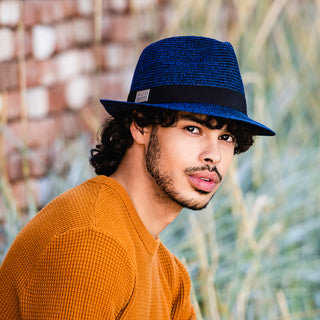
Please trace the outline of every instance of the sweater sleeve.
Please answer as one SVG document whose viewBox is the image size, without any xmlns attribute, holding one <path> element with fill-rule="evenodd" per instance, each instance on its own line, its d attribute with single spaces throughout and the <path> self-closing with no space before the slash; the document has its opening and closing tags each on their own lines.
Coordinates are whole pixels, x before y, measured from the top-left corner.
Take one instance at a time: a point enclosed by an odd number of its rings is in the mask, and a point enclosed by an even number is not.
<svg viewBox="0 0 320 320">
<path fill-rule="evenodd" d="M 175 261 L 179 270 L 177 280 L 175 284 L 175 288 L 173 298 L 172 310 L 171 315 L 171 319 L 180 320 L 196 320 L 196 314 L 191 302 L 190 292 L 191 288 L 191 282 L 190 278 L 186 269 L 180 260 L 175 257 Z"/>
<path fill-rule="evenodd" d="M 120 315 L 125 313 L 132 300 L 134 289 L 135 278 L 131 262 L 125 249 L 119 242 L 102 232 L 94 228 L 82 228 L 84 229 L 71 230 L 54 238 L 46 247 L 37 261 L 23 294 L 21 310 L 22 318 L 29 319 L 115 319 Z"/>
</svg>

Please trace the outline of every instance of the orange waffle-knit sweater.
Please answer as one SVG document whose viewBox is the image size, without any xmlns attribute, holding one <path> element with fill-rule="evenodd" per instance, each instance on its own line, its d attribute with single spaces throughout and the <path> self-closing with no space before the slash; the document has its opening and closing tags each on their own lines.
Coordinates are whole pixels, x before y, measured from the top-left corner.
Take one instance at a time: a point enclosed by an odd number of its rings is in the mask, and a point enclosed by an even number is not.
<svg viewBox="0 0 320 320">
<path fill-rule="evenodd" d="M 186 270 L 182 264 L 158 239 L 154 239 L 144 226 L 124 188 L 113 179 L 103 176 L 97 176 L 70 190 L 59 196 L 39 212 L 37 216 L 26 225 L 15 240 L 0 268 L 0 319 L 96 319 L 150 319 L 154 320 L 169 319 L 196 319 L 190 300 L 190 279 Z"/>
</svg>

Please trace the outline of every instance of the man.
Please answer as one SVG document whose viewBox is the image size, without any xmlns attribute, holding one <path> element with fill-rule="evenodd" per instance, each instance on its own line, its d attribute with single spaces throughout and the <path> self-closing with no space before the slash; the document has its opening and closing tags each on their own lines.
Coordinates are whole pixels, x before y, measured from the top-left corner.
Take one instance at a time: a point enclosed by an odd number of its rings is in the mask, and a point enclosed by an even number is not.
<svg viewBox="0 0 320 320">
<path fill-rule="evenodd" d="M 180 261 L 166 249 L 159 239 L 159 233 L 176 218 L 183 207 L 200 210 L 206 206 L 222 182 L 234 154 L 246 151 L 253 144 L 253 135 L 274 135 L 273 131 L 247 116 L 244 89 L 235 54 L 230 44 L 203 37 L 173 37 L 153 43 L 144 50 L 138 62 L 127 102 L 102 100 L 105 109 L 113 116 L 113 120 L 107 121 L 101 133 L 99 144 L 91 152 L 91 162 L 98 176 L 66 192 L 47 205 L 20 233 L 9 251 L 0 271 L 0 319 L 195 319 L 195 313 L 190 301 L 190 280 L 186 270 Z"/>
</svg>

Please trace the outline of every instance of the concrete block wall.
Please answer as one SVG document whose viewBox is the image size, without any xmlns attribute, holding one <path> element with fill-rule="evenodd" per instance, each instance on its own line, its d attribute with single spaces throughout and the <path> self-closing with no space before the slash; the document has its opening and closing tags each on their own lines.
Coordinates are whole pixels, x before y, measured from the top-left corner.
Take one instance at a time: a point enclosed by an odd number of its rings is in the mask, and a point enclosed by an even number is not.
<svg viewBox="0 0 320 320">
<path fill-rule="evenodd" d="M 39 192 L 39 180 L 47 174 L 54 158 L 52 154 L 52 145 L 58 139 L 73 139 L 85 131 L 95 137 L 92 120 L 102 121 L 97 98 L 126 99 L 128 92 L 135 63 L 143 47 L 150 42 L 159 38 L 165 23 L 165 12 L 168 5 L 166 0 L 26 0 L 0 0 L 0 155 L 0 170 L 1 178 L 7 181 L 13 196 L 21 210 L 26 207 L 26 174 L 36 199 Z M 27 158 L 28 172 L 24 171 L 22 151 L 25 147 L 29 150 Z M 0 198 L 0 223 L 4 218 L 3 194 Z"/>
</svg>

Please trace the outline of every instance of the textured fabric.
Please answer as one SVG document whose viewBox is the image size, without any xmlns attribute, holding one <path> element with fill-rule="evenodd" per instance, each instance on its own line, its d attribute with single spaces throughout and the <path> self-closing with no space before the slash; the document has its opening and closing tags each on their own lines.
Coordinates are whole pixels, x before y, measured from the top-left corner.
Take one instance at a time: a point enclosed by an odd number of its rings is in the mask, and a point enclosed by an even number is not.
<svg viewBox="0 0 320 320">
<path fill-rule="evenodd" d="M 135 100 L 148 101 L 150 104 L 184 102 L 202 104 L 211 104 L 226 105 L 245 114 L 246 112 L 246 101 L 244 95 L 232 90 L 224 88 L 192 85 L 173 85 L 175 86 L 166 85 L 164 86 L 158 86 L 142 91 L 131 91 L 128 97 L 128 102 L 138 102 Z"/>
<path fill-rule="evenodd" d="M 141 55 L 136 67 L 131 87 L 131 90 L 142 90 L 153 86 L 170 85 L 177 84 L 206 86 L 226 88 L 234 90 L 240 93 L 244 94 L 244 89 L 236 57 L 232 45 L 228 42 L 221 42 L 214 39 L 203 37 L 187 36 L 185 37 L 174 37 L 161 40 L 154 43 L 145 48 Z"/>
<path fill-rule="evenodd" d="M 42 209 L 34 219 L 26 225 L 15 240 L 0 268 L 0 319 L 168 319 L 195 319 L 195 313 L 190 301 L 190 280 L 186 270 L 180 261 L 168 251 L 159 239 L 154 239 L 144 226 L 124 188 L 113 179 L 102 176 L 98 176 L 62 194 Z"/>
<path fill-rule="evenodd" d="M 127 102 L 121 102 L 102 98 L 101 102 L 105 108 L 114 117 L 121 112 L 139 107 L 157 107 L 211 115 L 239 121 L 243 125 L 249 126 L 255 135 L 276 135 L 272 130 L 248 117 L 247 112 L 244 88 L 236 56 L 232 45 L 228 42 L 221 42 L 217 40 L 205 37 L 186 36 L 163 39 L 147 46 L 141 54 L 134 73 L 130 91 Z M 195 86 L 213 90 L 209 95 L 211 102 L 203 103 L 203 98 L 197 99 L 198 93 L 186 102 L 183 98 L 177 102 L 174 98 L 170 102 L 170 95 L 164 99 L 150 100 L 146 91 L 150 90 L 150 99 L 154 89 L 163 86 L 172 87 L 171 91 L 185 86 L 185 91 L 192 91 Z M 222 100 L 213 98 L 219 89 L 226 89 L 239 99 L 235 105 L 225 96 Z M 143 99 L 139 98 L 142 91 Z"/>
</svg>

